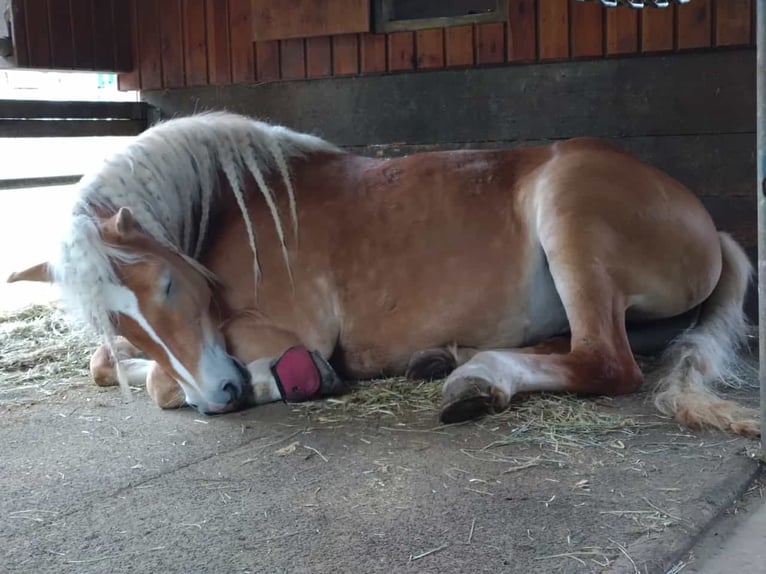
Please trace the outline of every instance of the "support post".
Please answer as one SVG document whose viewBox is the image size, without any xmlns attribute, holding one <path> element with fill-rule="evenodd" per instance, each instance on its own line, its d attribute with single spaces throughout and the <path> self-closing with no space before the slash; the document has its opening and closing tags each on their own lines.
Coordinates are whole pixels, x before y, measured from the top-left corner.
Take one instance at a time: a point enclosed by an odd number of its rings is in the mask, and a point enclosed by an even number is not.
<svg viewBox="0 0 766 574">
<path fill-rule="evenodd" d="M 757 102 L 756 126 L 757 136 L 757 191 L 758 262 L 759 371 L 761 423 L 761 449 L 766 453 L 766 0 L 756 0 L 756 26 L 757 60 L 756 68 Z"/>
</svg>

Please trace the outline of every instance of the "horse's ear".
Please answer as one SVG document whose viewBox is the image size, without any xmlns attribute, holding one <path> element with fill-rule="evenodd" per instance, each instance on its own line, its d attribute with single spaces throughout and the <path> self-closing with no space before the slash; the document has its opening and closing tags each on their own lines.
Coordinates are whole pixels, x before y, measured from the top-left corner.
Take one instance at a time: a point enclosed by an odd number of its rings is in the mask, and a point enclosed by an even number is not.
<svg viewBox="0 0 766 574">
<path fill-rule="evenodd" d="M 8 283 L 11 283 L 20 281 L 53 282 L 52 274 L 51 274 L 49 266 L 47 262 L 43 262 L 21 271 L 11 273 L 7 280 Z"/>
<path fill-rule="evenodd" d="M 123 207 L 120 208 L 115 217 L 115 227 L 117 232 L 121 235 L 125 235 L 131 232 L 135 226 L 135 222 L 132 214 L 129 208 Z"/>
</svg>

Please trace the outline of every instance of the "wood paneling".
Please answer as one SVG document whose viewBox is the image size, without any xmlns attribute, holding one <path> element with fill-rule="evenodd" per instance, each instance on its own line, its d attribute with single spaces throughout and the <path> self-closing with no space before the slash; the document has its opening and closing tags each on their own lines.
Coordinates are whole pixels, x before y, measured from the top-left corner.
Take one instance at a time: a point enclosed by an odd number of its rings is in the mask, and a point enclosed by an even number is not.
<svg viewBox="0 0 766 574">
<path fill-rule="evenodd" d="M 206 24 L 207 62 L 209 82 L 215 85 L 228 84 L 231 80 L 230 40 L 229 27 L 228 2 L 224 0 L 206 0 L 205 10 Z"/>
<path fill-rule="evenodd" d="M 134 55 L 133 51 L 135 26 L 134 21 L 134 0 L 115 0 L 112 5 L 113 11 L 114 35 L 114 55 L 115 59 L 113 69 L 116 71 L 129 71 L 133 69 Z M 77 67 L 88 67 L 86 66 L 81 66 L 78 58 L 77 63 Z"/>
<path fill-rule="evenodd" d="M 256 68 L 256 81 L 271 81 L 279 79 L 280 75 L 280 63 L 279 42 L 275 40 L 270 41 L 257 42 L 255 46 Z"/>
<path fill-rule="evenodd" d="M 622 6 L 607 10 L 606 31 L 606 55 L 629 54 L 634 53 L 638 51 L 638 11 L 627 6 Z"/>
<path fill-rule="evenodd" d="M 23 0 L 12 0 L 11 6 L 15 56 L 19 66 L 32 66 L 34 63 L 30 58 L 28 47 L 26 12 L 25 6 Z"/>
<path fill-rule="evenodd" d="M 208 80 L 208 52 L 206 32 L 205 0 L 183 0 L 183 38 L 186 85 L 205 85 Z"/>
<path fill-rule="evenodd" d="M 414 57 L 414 36 L 412 32 L 394 32 L 387 35 L 387 47 L 388 71 L 397 71 L 410 70 L 415 67 Z"/>
<path fill-rule="evenodd" d="M 279 41 L 280 47 L 280 75 L 283 80 L 306 78 L 305 44 L 304 40 L 300 38 Z"/>
<path fill-rule="evenodd" d="M 315 37 L 306 39 L 305 44 L 307 77 L 311 78 L 332 76 L 332 59 L 331 38 L 326 36 L 324 37 Z"/>
<path fill-rule="evenodd" d="M 504 32 L 505 24 L 501 23 L 476 24 L 476 65 L 501 63 L 505 61 L 505 34 Z"/>
<path fill-rule="evenodd" d="M 92 68 L 95 62 L 91 8 L 91 0 L 70 0 L 73 43 L 75 61 L 79 66 L 87 68 Z M 128 3 L 118 3 L 123 7 Z M 124 27 L 129 30 L 129 25 Z"/>
<path fill-rule="evenodd" d="M 541 60 L 552 59 L 566 59 L 569 55 L 569 0 L 545 0 L 538 3 L 538 53 Z"/>
<path fill-rule="evenodd" d="M 53 67 L 60 68 L 75 68 L 74 39 L 72 27 L 72 19 L 71 10 L 69 2 L 63 2 L 60 0 L 49 0 L 49 11 L 50 40 L 51 48 L 51 62 Z"/>
<path fill-rule="evenodd" d="M 45 68 L 49 68 L 52 64 L 50 46 L 50 36 L 47 0 L 26 0 L 25 4 L 26 8 L 26 22 L 28 34 L 28 50 L 29 60 L 34 67 Z"/>
<path fill-rule="evenodd" d="M 695 0 L 686 4 L 676 6 L 676 45 L 679 50 L 709 47 L 711 43 L 711 0 Z M 717 0 L 721 2 L 727 2 L 731 0 Z"/>
<path fill-rule="evenodd" d="M 470 25 L 447 28 L 445 32 L 445 61 L 447 66 L 472 66 L 474 63 L 474 27 Z"/>
<path fill-rule="evenodd" d="M 509 15 L 507 44 L 508 52 L 507 57 L 508 61 L 533 61 L 537 55 L 537 27 L 536 4 L 535 0 L 509 0 Z"/>
<path fill-rule="evenodd" d="M 277 39 L 302 38 L 330 35 L 341 35 L 370 31 L 370 0 L 281 0 L 277 3 L 273 0 L 251 0 L 253 16 L 252 38 L 257 41 Z"/>
<path fill-rule="evenodd" d="M 164 0 L 158 3 L 160 14 L 161 51 L 163 63 L 162 69 L 163 87 L 168 88 L 181 87 L 185 85 L 185 64 L 183 40 L 183 25 L 181 0 Z"/>
<path fill-rule="evenodd" d="M 360 35 L 360 69 L 362 73 L 378 73 L 386 71 L 386 34 L 380 34 L 366 33 Z"/>
<path fill-rule="evenodd" d="M 715 4 L 715 18 L 714 45 L 719 46 L 747 45 L 751 43 L 751 26 L 752 4 L 751 0 L 718 0 Z"/>
<path fill-rule="evenodd" d="M 161 44 L 158 3 L 153 0 L 137 0 L 137 23 L 139 48 L 138 53 L 141 84 L 141 89 L 158 89 L 162 87 Z"/>
<path fill-rule="evenodd" d="M 602 8 L 596 1 L 583 3 L 572 0 L 508 0 L 509 21 L 383 34 L 363 32 L 369 28 L 369 2 L 363 0 L 144 0 L 12 0 L 16 57 L 20 67 L 120 71 L 119 89 L 151 89 L 372 73 L 379 73 L 560 59 L 592 58 L 667 51 L 753 45 L 753 0 L 696 0 L 685 5 L 659 9 Z M 260 27 L 284 41 L 254 42 L 254 30 Z M 356 31 L 348 34 L 330 33 L 334 26 Z M 303 30 L 294 38 L 284 38 L 292 30 Z"/>
<path fill-rule="evenodd" d="M 648 53 L 674 50 L 674 10 L 670 7 L 663 9 L 643 10 L 641 14 L 641 51 Z"/>
<path fill-rule="evenodd" d="M 114 64 L 114 52 L 115 24 L 113 19 L 112 6 L 113 0 L 93 0 L 92 5 L 93 31 L 95 69 L 107 71 L 113 68 Z"/>
<path fill-rule="evenodd" d="M 123 3 L 125 12 L 123 23 L 127 23 L 126 30 L 121 34 L 129 41 L 129 45 L 122 49 L 127 51 L 130 62 L 125 69 L 131 70 L 118 75 L 118 88 L 123 91 L 138 90 L 141 88 L 139 61 L 140 63 L 140 58 L 138 52 L 139 44 L 138 37 L 137 14 L 136 0 L 128 0 Z"/>
<path fill-rule="evenodd" d="M 444 29 L 428 29 L 417 31 L 415 35 L 415 43 L 417 59 L 417 65 L 418 69 L 438 68 L 444 67 Z"/>
<path fill-rule="evenodd" d="M 574 2 L 570 7 L 570 22 L 571 54 L 573 58 L 584 57 L 596 57 L 604 54 L 604 41 L 603 32 L 605 8 L 599 2 Z"/>
<path fill-rule="evenodd" d="M 229 18 L 230 46 L 232 77 L 232 82 L 252 82 L 255 77 L 255 66 L 252 33 L 252 16 L 250 0 L 228 0 L 229 6 Z"/>
<path fill-rule="evenodd" d="M 345 34 L 338 36 L 332 36 L 333 74 L 339 76 L 357 74 L 359 70 L 359 50 L 358 35 L 354 34 Z"/>
</svg>

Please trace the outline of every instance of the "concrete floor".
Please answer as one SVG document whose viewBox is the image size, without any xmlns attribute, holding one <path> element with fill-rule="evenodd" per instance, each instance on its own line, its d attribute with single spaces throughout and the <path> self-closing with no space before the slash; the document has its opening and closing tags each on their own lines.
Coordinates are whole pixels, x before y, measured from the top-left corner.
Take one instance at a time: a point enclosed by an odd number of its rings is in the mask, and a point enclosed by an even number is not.
<svg viewBox="0 0 766 574">
<path fill-rule="evenodd" d="M 141 390 L 127 403 L 116 389 L 100 389 L 81 382 L 35 402 L 0 406 L 0 572 L 54 573 L 329 572 L 533 573 L 538 572 L 662 572 L 688 555 L 688 549 L 708 525 L 751 486 L 759 467 L 750 455 L 756 443 L 716 433 L 696 434 L 657 417 L 643 394 L 596 403 L 603 412 L 641 418 L 642 427 L 600 435 L 580 435 L 578 444 L 499 443 L 521 431 L 511 418 L 498 417 L 464 425 L 440 428 L 433 414 L 339 420 L 280 404 L 218 417 L 204 417 L 187 409 L 165 413 L 155 408 Z"/>
</svg>

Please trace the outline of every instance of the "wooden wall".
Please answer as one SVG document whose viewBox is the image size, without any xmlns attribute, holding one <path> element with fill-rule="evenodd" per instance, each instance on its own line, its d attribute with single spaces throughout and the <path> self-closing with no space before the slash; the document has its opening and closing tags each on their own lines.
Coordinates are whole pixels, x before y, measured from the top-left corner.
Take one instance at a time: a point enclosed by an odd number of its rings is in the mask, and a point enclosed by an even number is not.
<svg viewBox="0 0 766 574">
<path fill-rule="evenodd" d="M 119 75 L 122 89 L 152 89 L 339 76 L 540 61 L 608 57 L 749 45 L 753 45 L 754 2 L 750 0 L 693 0 L 688 4 L 663 9 L 647 8 L 639 11 L 626 7 L 607 9 L 596 2 L 581 3 L 574 0 L 509 0 L 508 22 L 384 34 L 363 33 L 252 43 L 251 0 L 123 0 L 130 3 L 135 33 L 135 59 L 139 64 L 133 72 Z"/>
<path fill-rule="evenodd" d="M 12 29 L 17 65 L 24 68 L 59 69 L 113 71 L 129 71 L 133 69 L 131 14 L 130 0 L 12 0 Z"/>
<path fill-rule="evenodd" d="M 597 1 L 584 3 L 573 0 L 509 0 L 509 21 L 407 32 L 350 34 L 253 42 L 253 15 L 250 0 L 13 0 L 13 27 L 18 65 L 27 68 L 100 70 L 122 71 L 119 78 L 121 89 L 155 89 L 437 69 L 452 67 L 473 67 L 539 61 L 593 58 L 753 45 L 754 0 L 693 0 L 686 5 L 660 9 L 603 8 Z"/>
</svg>

